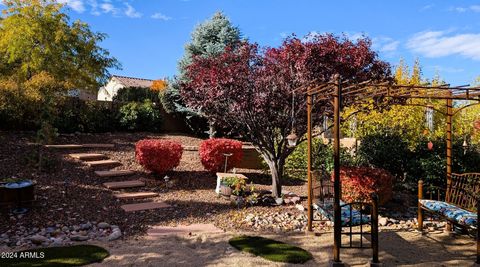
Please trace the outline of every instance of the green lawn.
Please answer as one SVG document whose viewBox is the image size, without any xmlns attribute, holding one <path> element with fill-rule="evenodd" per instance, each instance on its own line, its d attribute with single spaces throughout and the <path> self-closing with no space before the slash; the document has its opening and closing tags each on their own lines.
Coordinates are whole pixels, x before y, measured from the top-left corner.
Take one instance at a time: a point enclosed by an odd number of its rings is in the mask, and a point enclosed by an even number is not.
<svg viewBox="0 0 480 267">
<path fill-rule="evenodd" d="M 77 246 L 43 248 L 21 251 L 16 252 L 13 254 L 3 254 L 0 260 L 0 266 L 5 267 L 9 266 L 14 267 L 42 267 L 46 266 L 50 267 L 73 266 L 80 266 L 95 262 L 100 262 L 105 258 L 109 256 L 109 252 L 101 247 L 90 245 L 75 245 Z M 8 256 L 9 258 L 4 258 Z"/>
<path fill-rule="evenodd" d="M 281 242 L 257 236 L 239 236 L 233 238 L 229 240 L 229 244 L 241 251 L 248 252 L 274 262 L 299 263 L 304 263 L 311 259 L 312 259 L 312 255 L 307 251 L 301 248 L 294 246 Z"/>
</svg>

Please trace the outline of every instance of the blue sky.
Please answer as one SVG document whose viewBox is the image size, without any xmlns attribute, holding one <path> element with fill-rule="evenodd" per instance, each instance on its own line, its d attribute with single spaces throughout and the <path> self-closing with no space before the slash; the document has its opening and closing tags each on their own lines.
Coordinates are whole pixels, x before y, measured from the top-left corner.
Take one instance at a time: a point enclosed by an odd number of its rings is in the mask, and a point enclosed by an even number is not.
<svg viewBox="0 0 480 267">
<path fill-rule="evenodd" d="M 278 46 L 284 37 L 292 33 L 302 36 L 310 32 L 344 34 L 354 38 L 362 34 L 370 37 L 381 58 L 395 65 L 403 57 L 409 65 L 418 57 L 421 63 L 425 77 L 433 77 L 437 71 L 444 80 L 454 85 L 471 83 L 480 73 L 480 1 L 368 1 L 309 1 L 305 0 L 289 1 L 228 0 L 220 1 L 198 0 L 58 0 L 66 3 L 70 8 L 69 12 L 72 19 L 80 19 L 90 24 L 94 30 L 106 33 L 110 37 L 102 44 L 123 64 L 123 70 L 112 70 L 114 74 L 148 78 L 159 78 L 174 75 L 185 44 L 189 41 L 191 32 L 197 24 L 209 18 L 217 11 L 223 11 L 248 39 L 264 46 Z"/>
</svg>

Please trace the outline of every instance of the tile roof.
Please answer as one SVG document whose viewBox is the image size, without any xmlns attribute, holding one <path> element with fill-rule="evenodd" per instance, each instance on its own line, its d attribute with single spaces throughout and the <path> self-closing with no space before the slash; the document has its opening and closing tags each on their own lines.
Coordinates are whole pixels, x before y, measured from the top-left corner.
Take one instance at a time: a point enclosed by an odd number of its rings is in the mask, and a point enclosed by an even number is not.
<svg viewBox="0 0 480 267">
<path fill-rule="evenodd" d="M 112 79 L 114 78 L 116 79 L 122 84 L 126 87 L 143 87 L 143 88 L 147 87 L 151 87 L 153 83 L 153 80 L 147 79 L 138 78 L 122 76 L 114 75 L 113 74 Z"/>
</svg>

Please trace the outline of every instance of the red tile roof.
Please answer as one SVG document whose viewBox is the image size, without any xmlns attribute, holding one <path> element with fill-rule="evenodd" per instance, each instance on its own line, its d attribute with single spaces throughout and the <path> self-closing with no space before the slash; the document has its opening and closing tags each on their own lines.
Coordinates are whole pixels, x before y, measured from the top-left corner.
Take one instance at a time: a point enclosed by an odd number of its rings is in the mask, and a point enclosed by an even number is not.
<svg viewBox="0 0 480 267">
<path fill-rule="evenodd" d="M 151 87 L 153 83 L 153 80 L 149 79 L 145 79 L 139 78 L 130 77 L 114 75 L 113 74 L 112 79 L 114 78 L 116 79 L 122 84 L 126 87 L 141 87 L 145 88 L 147 87 Z"/>
</svg>

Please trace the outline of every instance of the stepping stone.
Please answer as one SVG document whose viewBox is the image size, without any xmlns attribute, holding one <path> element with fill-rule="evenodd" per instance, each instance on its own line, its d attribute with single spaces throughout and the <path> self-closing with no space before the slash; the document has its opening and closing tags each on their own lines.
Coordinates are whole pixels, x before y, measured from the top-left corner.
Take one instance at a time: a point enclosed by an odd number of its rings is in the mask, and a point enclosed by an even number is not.
<svg viewBox="0 0 480 267">
<path fill-rule="evenodd" d="M 111 182 L 103 183 L 104 187 L 108 188 L 109 189 L 121 189 L 128 188 L 141 187 L 145 186 L 145 182 L 138 180 L 133 180 L 129 181 L 113 182 Z"/>
<path fill-rule="evenodd" d="M 85 147 L 83 145 L 73 144 L 67 144 L 63 145 L 45 145 L 46 148 L 50 148 L 65 149 L 74 149 L 81 148 Z"/>
<path fill-rule="evenodd" d="M 129 170 L 111 170 L 109 171 L 95 171 L 95 174 L 101 177 L 112 177 L 125 176 L 132 175 L 136 172 Z"/>
<path fill-rule="evenodd" d="M 105 166 L 112 165 L 120 165 L 122 164 L 118 161 L 114 160 L 100 160 L 96 161 L 90 161 L 84 162 L 91 167 Z"/>
<path fill-rule="evenodd" d="M 83 144 L 82 146 L 86 148 L 113 148 L 116 146 L 113 144 Z"/>
<path fill-rule="evenodd" d="M 103 159 L 107 158 L 107 156 L 103 154 L 93 153 L 76 153 L 72 154 L 69 154 L 70 157 L 81 160 L 96 160 Z"/>
<path fill-rule="evenodd" d="M 122 193 L 113 195 L 117 198 L 122 199 L 134 199 L 147 198 L 154 197 L 158 196 L 158 193 L 152 192 L 135 192 L 131 193 Z"/>
<path fill-rule="evenodd" d="M 192 224 L 190 225 L 180 225 L 176 227 L 162 226 L 153 226 L 151 229 L 147 230 L 147 235 L 150 237 L 169 235 L 181 234 L 198 233 L 223 233 L 224 231 L 212 224 Z"/>
<path fill-rule="evenodd" d="M 144 203 L 130 204 L 122 205 L 121 208 L 126 212 L 130 212 L 155 209 L 163 208 L 167 208 L 171 206 L 163 202 L 146 202 Z"/>
</svg>

